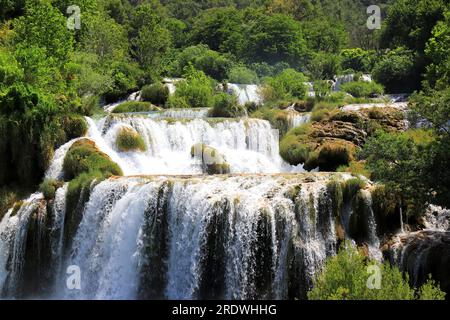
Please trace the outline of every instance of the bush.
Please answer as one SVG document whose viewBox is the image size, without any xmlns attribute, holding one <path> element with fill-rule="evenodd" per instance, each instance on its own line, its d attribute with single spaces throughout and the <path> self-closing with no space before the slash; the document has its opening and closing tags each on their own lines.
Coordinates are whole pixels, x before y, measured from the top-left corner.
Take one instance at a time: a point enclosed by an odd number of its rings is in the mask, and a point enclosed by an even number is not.
<svg viewBox="0 0 450 320">
<path fill-rule="evenodd" d="M 107 155 L 103 153 L 96 147 L 95 143 L 87 139 L 83 139 L 74 143 L 67 153 L 63 163 L 63 168 L 66 181 L 67 180 L 71 180 L 83 173 L 88 173 L 92 171 L 101 172 L 104 176 L 123 175 L 121 168 L 114 162 Z"/>
<path fill-rule="evenodd" d="M 166 107 L 167 108 L 190 108 L 190 106 L 186 100 L 182 97 L 174 96 L 170 96 L 167 102 Z"/>
<path fill-rule="evenodd" d="M 265 85 L 263 91 L 264 101 L 273 101 L 293 99 L 305 99 L 307 90 L 305 83 L 307 79 L 302 73 L 298 72 L 293 69 L 287 69 L 274 77 L 268 77 L 264 79 Z"/>
<path fill-rule="evenodd" d="M 231 60 L 218 52 L 210 50 L 208 46 L 201 44 L 202 45 L 191 46 L 186 48 L 177 56 L 175 61 L 172 65 L 171 68 L 174 75 L 178 76 L 182 75 L 186 68 L 191 65 L 197 70 L 204 72 L 207 75 L 219 81 L 223 81 L 226 77 L 232 64 Z"/>
<path fill-rule="evenodd" d="M 53 179 L 46 179 L 40 184 L 39 189 L 43 194 L 45 199 L 50 200 L 55 198 L 55 194 L 57 190 L 57 189 L 61 187 L 63 183 L 59 181 L 57 181 Z"/>
<path fill-rule="evenodd" d="M 88 129 L 88 125 L 86 120 L 83 116 L 72 114 L 73 115 L 68 115 L 62 118 L 62 123 L 64 130 L 66 134 L 66 139 L 69 140 L 84 136 L 87 133 Z"/>
<path fill-rule="evenodd" d="M 146 144 L 141 136 L 135 130 L 130 128 L 125 127 L 120 129 L 117 135 L 116 140 L 116 145 L 119 151 L 124 152 L 137 151 L 141 151 L 143 152 L 147 150 Z"/>
<path fill-rule="evenodd" d="M 169 97 L 169 90 L 166 86 L 161 83 L 156 83 L 151 85 L 145 86 L 141 89 L 141 98 L 143 101 L 147 101 L 152 103 L 156 105 L 162 106 L 165 105 Z"/>
<path fill-rule="evenodd" d="M 255 71 L 249 69 L 243 66 L 238 66 L 231 68 L 228 75 L 228 81 L 232 83 L 241 84 L 258 84 L 259 80 L 258 76 Z"/>
<path fill-rule="evenodd" d="M 344 70 L 352 70 L 355 72 L 369 72 L 372 70 L 375 60 L 375 51 L 367 51 L 360 48 L 354 48 L 352 49 L 345 49 L 341 51 L 342 62 L 342 66 Z"/>
<path fill-rule="evenodd" d="M 318 100 L 322 100 L 328 96 L 331 92 L 331 84 L 329 81 L 325 80 L 318 80 L 314 82 L 314 89 L 315 95 Z"/>
<path fill-rule="evenodd" d="M 305 124 L 301 126 L 293 129 L 288 132 L 283 138 L 280 142 L 280 154 L 285 161 L 292 165 L 296 165 L 304 163 L 309 159 L 311 153 L 311 149 L 307 143 L 308 139 L 308 135 L 310 131 L 311 125 L 309 124 Z"/>
<path fill-rule="evenodd" d="M 416 73 L 421 69 L 417 65 L 415 54 L 410 50 L 403 48 L 398 48 L 389 52 L 374 66 L 373 73 L 373 78 L 379 83 L 383 84 L 388 93 L 403 93 L 412 92 L 420 87 L 420 74 Z"/>
<path fill-rule="evenodd" d="M 213 81 L 202 72 L 192 68 L 188 70 L 184 80 L 179 82 L 177 85 L 177 89 L 175 93 L 176 97 L 184 99 L 189 106 L 193 108 L 208 108 L 212 107 L 214 102 Z"/>
<path fill-rule="evenodd" d="M 158 111 L 162 109 L 155 106 L 148 102 L 143 102 L 129 101 L 121 104 L 116 107 L 112 112 L 113 113 L 125 113 L 144 112 Z"/>
<path fill-rule="evenodd" d="M 372 97 L 383 94 L 383 87 L 375 82 L 353 81 L 354 82 L 349 82 L 341 85 L 341 90 L 348 93 L 357 98 L 367 97 Z"/>
<path fill-rule="evenodd" d="M 279 109 L 274 108 L 262 107 L 250 115 L 251 118 L 257 118 L 266 120 L 270 122 L 271 126 L 279 130 L 281 137 L 285 135 L 288 131 L 290 127 L 290 121 L 287 112 Z"/>
<path fill-rule="evenodd" d="M 341 247 L 337 255 L 328 259 L 321 273 L 316 276 L 313 288 L 308 294 L 308 299 L 313 300 L 411 300 L 415 299 L 415 290 L 408 285 L 408 275 L 404 276 L 397 267 L 367 259 L 350 244 L 347 240 Z M 434 282 L 429 281 L 418 294 L 419 299 L 431 299 L 442 300 L 445 295 Z M 368 284 L 375 285 L 371 280 L 375 273 L 370 272 L 369 266 L 374 270 L 379 270 L 381 274 L 380 287 L 375 289 L 370 289 Z"/>
<path fill-rule="evenodd" d="M 214 108 L 210 111 L 209 116 L 214 117 L 221 117 L 230 118 L 244 116 L 246 113 L 245 107 L 238 104 L 237 98 L 235 95 L 231 95 L 226 93 L 218 93 L 214 98 Z"/>
</svg>

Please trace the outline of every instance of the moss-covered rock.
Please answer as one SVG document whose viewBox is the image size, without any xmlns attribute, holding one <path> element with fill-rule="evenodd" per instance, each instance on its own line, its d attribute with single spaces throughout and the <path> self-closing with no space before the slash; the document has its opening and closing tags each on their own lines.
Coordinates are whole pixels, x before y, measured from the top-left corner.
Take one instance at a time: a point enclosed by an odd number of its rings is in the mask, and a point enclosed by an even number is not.
<svg viewBox="0 0 450 320">
<path fill-rule="evenodd" d="M 280 136 L 284 136 L 288 131 L 290 127 L 290 123 L 289 114 L 287 111 L 274 108 L 269 108 L 265 107 L 257 110 L 250 115 L 251 118 L 257 118 L 269 121 L 272 127 L 279 130 Z"/>
<path fill-rule="evenodd" d="M 66 180 L 71 180 L 83 173 L 94 172 L 101 172 L 104 176 L 121 175 L 124 174 L 119 166 L 109 158 L 109 156 L 99 150 L 93 141 L 86 139 L 81 139 L 73 144 L 67 153 L 63 165 L 64 175 Z"/>
<path fill-rule="evenodd" d="M 87 132 L 88 128 L 88 125 L 86 120 L 83 116 L 72 114 L 73 115 L 68 115 L 61 118 L 61 122 L 63 126 L 64 130 L 66 134 L 66 140 L 71 140 L 80 137 L 84 136 Z"/>
<path fill-rule="evenodd" d="M 293 165 L 303 164 L 308 171 L 318 167 L 322 171 L 334 171 L 340 166 L 349 166 L 355 159 L 355 155 L 358 148 L 362 147 L 368 136 L 374 133 L 376 129 L 381 128 L 390 131 L 400 131 L 405 129 L 404 115 L 395 108 L 362 109 L 357 111 L 337 111 L 329 112 L 325 110 L 324 118 L 319 121 L 314 122 L 291 130 L 283 137 L 280 143 L 280 153 L 284 160 Z"/>
<path fill-rule="evenodd" d="M 116 106 L 112 112 L 113 113 L 129 113 L 144 112 L 161 111 L 161 108 L 158 107 L 149 102 L 128 101 Z"/>
<path fill-rule="evenodd" d="M 48 200 L 54 199 L 57 189 L 61 187 L 63 184 L 63 182 L 52 179 L 46 179 L 40 184 L 39 189 L 43 194 L 45 199 Z"/>
<path fill-rule="evenodd" d="M 223 156 L 215 149 L 204 144 L 196 144 L 191 147 L 191 157 L 199 159 L 202 161 L 202 167 L 204 172 L 211 175 L 218 174 L 226 174 L 230 173 L 230 167 Z"/>
<path fill-rule="evenodd" d="M 122 127 L 117 134 L 116 141 L 116 146 L 118 150 L 122 152 L 139 151 L 143 152 L 147 150 L 147 147 L 143 139 L 138 132 L 131 128 L 127 127 Z"/>
</svg>

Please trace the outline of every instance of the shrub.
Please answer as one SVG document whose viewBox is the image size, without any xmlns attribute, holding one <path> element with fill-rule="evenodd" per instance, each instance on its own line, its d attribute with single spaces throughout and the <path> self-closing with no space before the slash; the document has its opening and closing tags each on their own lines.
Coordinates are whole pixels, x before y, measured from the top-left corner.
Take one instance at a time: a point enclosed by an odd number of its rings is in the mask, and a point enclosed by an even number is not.
<svg viewBox="0 0 450 320">
<path fill-rule="evenodd" d="M 306 168 L 315 169 L 313 168 L 319 167 L 321 171 L 334 171 L 341 165 L 348 165 L 353 158 L 354 150 L 354 145 L 344 140 L 336 140 L 332 141 L 323 143 L 318 151 L 317 158 L 315 157 L 309 158 L 306 163 Z"/>
<path fill-rule="evenodd" d="M 401 47 L 387 53 L 374 67 L 373 72 L 373 78 L 379 83 L 383 84 L 388 93 L 398 93 L 411 92 L 420 87 L 420 73 L 418 73 L 419 68 L 417 66 L 417 59 L 413 51 Z"/>
<path fill-rule="evenodd" d="M 68 115 L 62 118 L 62 123 L 64 131 L 65 131 L 67 140 L 71 140 L 80 137 L 84 136 L 87 132 L 88 128 L 88 125 L 86 120 L 83 116 L 72 114 L 73 115 Z"/>
<path fill-rule="evenodd" d="M 243 66 L 238 66 L 231 68 L 228 75 L 228 81 L 232 83 L 241 84 L 258 84 L 259 80 L 258 76 L 255 71 L 249 69 Z"/>
<path fill-rule="evenodd" d="M 104 176 L 119 175 L 123 175 L 122 171 L 118 165 L 110 159 L 107 155 L 103 153 L 96 147 L 95 143 L 87 139 L 83 139 L 74 143 L 67 153 L 63 163 L 63 168 L 66 181 L 67 180 L 71 180 L 83 173 L 87 173 L 93 171 L 101 172 Z"/>
<path fill-rule="evenodd" d="M 341 85 L 341 90 L 342 90 L 348 93 L 357 98 L 366 97 L 372 97 L 377 95 L 381 95 L 383 92 L 383 87 L 380 85 L 374 82 L 356 81 L 352 81 L 354 82 L 349 82 Z"/>
<path fill-rule="evenodd" d="M 315 95 L 317 99 L 322 100 L 326 97 L 331 93 L 331 84 L 329 81 L 325 80 L 318 80 L 314 82 L 314 89 Z"/>
<path fill-rule="evenodd" d="M 297 165 L 306 162 L 309 158 L 312 151 L 310 145 L 309 147 L 307 143 L 308 139 L 308 133 L 310 132 L 311 124 L 305 124 L 301 126 L 293 129 L 288 132 L 283 138 L 280 142 L 280 154 L 285 161 L 292 165 Z"/>
<path fill-rule="evenodd" d="M 134 129 L 124 127 L 119 130 L 116 139 L 116 145 L 119 151 L 123 152 L 136 151 L 141 151 L 143 152 L 147 150 L 147 148 L 143 139 Z"/>
<path fill-rule="evenodd" d="M 186 100 L 182 97 L 174 96 L 170 96 L 167 102 L 166 107 L 167 108 L 190 108 L 190 106 Z"/>
<path fill-rule="evenodd" d="M 212 107 L 214 102 L 213 81 L 202 72 L 192 68 L 187 71 L 187 73 L 185 76 L 186 80 L 180 81 L 177 85 L 177 89 L 174 95 L 179 98 L 183 98 L 190 107 L 197 108 L 201 108 L 203 107 L 208 108 Z"/>
<path fill-rule="evenodd" d="M 354 48 L 352 49 L 345 49 L 341 51 L 342 62 L 342 66 L 344 70 L 350 70 L 364 72 L 369 72 L 372 70 L 375 60 L 375 51 L 367 51 L 360 48 Z"/>
<path fill-rule="evenodd" d="M 55 194 L 57 190 L 57 189 L 61 187 L 63 183 L 59 181 L 52 179 L 46 179 L 40 184 L 39 189 L 43 194 L 45 199 L 50 200 L 55 198 Z"/>
<path fill-rule="evenodd" d="M 408 281 L 408 275 L 404 276 L 398 268 L 387 263 L 383 264 L 373 260 L 366 259 L 357 249 L 353 247 L 349 241 L 345 241 L 342 245 L 337 255 L 328 259 L 321 273 L 318 274 L 314 280 L 313 288 L 308 294 L 308 299 L 313 300 L 412 300 L 415 298 L 414 289 L 409 286 Z M 419 299 L 425 298 L 442 300 L 445 295 L 434 282 L 429 281 L 418 294 Z M 381 272 L 380 287 L 371 289 L 369 288 L 368 284 L 375 284 L 370 282 L 372 273 L 370 272 L 369 266 L 373 266 Z"/>
<path fill-rule="evenodd" d="M 274 77 L 268 77 L 264 79 L 265 85 L 263 90 L 263 94 L 265 101 L 270 101 L 285 100 L 294 98 L 297 99 L 301 99 L 305 98 L 307 89 L 305 83 L 307 79 L 302 73 L 298 72 L 293 69 L 287 69 Z"/>
<path fill-rule="evenodd" d="M 237 98 L 235 95 L 231 95 L 226 93 L 218 93 L 214 98 L 214 106 L 209 115 L 212 117 L 237 117 L 244 116 L 246 113 L 245 107 L 238 104 Z"/>
<path fill-rule="evenodd" d="M 166 86 L 161 83 L 156 83 L 151 85 L 145 86 L 141 89 L 141 97 L 143 101 L 147 101 L 157 105 L 161 106 L 165 105 L 169 97 L 169 90 Z"/>
<path fill-rule="evenodd" d="M 125 113 L 142 112 L 146 112 L 157 111 L 162 110 L 148 102 L 146 102 L 128 101 L 121 104 L 116 107 L 112 112 L 113 113 Z"/>
<path fill-rule="evenodd" d="M 250 117 L 255 118 L 263 119 L 270 122 L 271 126 L 279 130 L 280 136 L 284 136 L 288 131 L 290 127 L 290 121 L 287 112 L 279 109 L 274 108 L 262 107 L 251 114 Z"/>
</svg>

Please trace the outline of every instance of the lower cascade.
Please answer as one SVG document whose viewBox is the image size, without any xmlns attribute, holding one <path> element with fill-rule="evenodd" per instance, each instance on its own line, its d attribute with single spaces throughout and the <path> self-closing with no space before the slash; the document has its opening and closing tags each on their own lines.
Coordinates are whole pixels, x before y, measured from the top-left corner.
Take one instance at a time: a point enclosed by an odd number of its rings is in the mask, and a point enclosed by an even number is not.
<svg viewBox="0 0 450 320">
<path fill-rule="evenodd" d="M 26 200 L 19 209 L 11 209 L 2 220 L 0 226 L 0 289 L 3 298 L 100 299 L 303 299 L 311 287 L 313 277 L 321 268 L 326 258 L 335 254 L 342 237 L 340 232 L 345 199 L 339 198 L 330 186 L 330 181 L 344 182 L 349 178 L 346 174 L 304 173 L 305 174 L 189 176 L 165 176 L 112 178 L 91 186 L 88 197 L 80 197 L 76 208 L 66 206 L 67 184 L 58 189 L 54 200 L 46 201 L 39 192 Z M 375 231 L 370 223 L 367 243 L 372 244 Z M 71 278 L 79 275 L 80 285 L 71 286 Z"/>
</svg>

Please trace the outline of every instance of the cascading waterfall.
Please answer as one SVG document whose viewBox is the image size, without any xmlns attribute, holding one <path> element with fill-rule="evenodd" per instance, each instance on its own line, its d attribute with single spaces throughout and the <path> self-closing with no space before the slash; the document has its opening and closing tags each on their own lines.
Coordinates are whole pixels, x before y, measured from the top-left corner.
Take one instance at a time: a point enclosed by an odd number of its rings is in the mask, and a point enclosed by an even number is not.
<svg viewBox="0 0 450 320">
<path fill-rule="evenodd" d="M 99 148 L 120 165 L 125 175 L 152 174 L 202 174 L 201 162 L 191 156 L 191 147 L 198 143 L 203 143 L 218 150 L 225 158 L 231 169 L 231 173 L 262 173 L 299 172 L 304 170 L 300 167 L 289 166 L 279 157 L 278 132 L 272 129 L 268 121 L 256 119 L 225 119 L 221 120 L 193 119 L 174 121 L 162 119 L 157 120 L 144 116 L 119 116 L 101 120 L 96 124 L 90 119 L 90 127 L 88 136 L 95 141 Z M 117 134 L 122 127 L 134 128 L 143 138 L 148 150 L 144 152 L 119 152 L 116 147 Z"/>
<path fill-rule="evenodd" d="M 240 84 L 228 83 L 227 86 L 229 92 L 237 96 L 239 104 L 244 105 L 247 103 L 261 104 L 263 100 L 260 93 L 261 87 L 257 85 L 253 84 Z"/>
<path fill-rule="evenodd" d="M 71 241 L 62 237 L 65 215 L 63 195 L 67 193 L 67 184 L 58 190 L 55 200 L 44 205 L 41 197 L 36 197 L 21 208 L 15 216 L 11 218 L 11 212 L 2 220 L 0 232 L 2 250 L 8 257 L 2 256 L 2 266 L 3 292 L 6 297 L 27 297 L 30 292 L 41 291 L 53 298 L 74 299 L 128 299 L 151 298 L 188 299 L 213 298 L 244 299 L 283 299 L 304 298 L 314 275 L 321 267 L 326 257 L 335 254 L 338 242 L 335 231 L 335 218 L 332 207 L 332 198 L 327 189 L 328 174 L 312 174 L 307 176 L 285 175 L 259 175 L 195 177 L 126 177 L 107 180 L 93 187 L 76 232 Z M 38 212 L 47 212 L 45 225 L 51 229 L 48 246 L 43 246 L 37 258 L 32 256 L 33 251 L 25 250 L 25 242 L 30 249 L 37 244 L 38 238 L 25 235 L 31 225 L 30 216 Z M 70 290 L 66 287 L 67 267 L 77 265 L 82 273 L 80 290 Z M 27 259 L 51 266 L 52 272 L 43 273 L 37 268 L 23 267 L 28 263 Z M 25 290 L 11 291 L 25 283 L 25 279 L 35 279 Z M 56 284 L 45 292 L 43 283 Z"/>
<path fill-rule="evenodd" d="M 95 181 L 80 194 L 78 201 L 67 201 L 70 191 L 69 183 L 61 184 L 52 200 L 45 200 L 39 192 L 8 211 L 0 223 L 0 294 L 5 298 L 103 299 L 303 299 L 311 287 L 313 277 L 321 268 L 326 258 L 335 254 L 341 238 L 336 233 L 337 224 L 348 224 L 345 211 L 352 206 L 329 191 L 328 184 L 333 179 L 344 181 L 350 178 L 345 174 L 305 173 L 301 166 L 291 167 L 280 158 L 278 131 L 271 128 L 269 121 L 254 119 L 208 119 L 206 109 L 170 110 L 144 115 L 112 115 L 96 120 L 87 117 L 88 131 L 85 138 L 93 141 L 98 148 L 121 167 L 126 177 L 114 177 L 102 182 Z M 203 175 L 202 162 L 191 155 L 191 148 L 199 142 L 218 151 L 230 166 L 230 175 Z M 142 137 L 147 147 L 146 152 L 119 152 L 115 139 L 122 128 L 133 130 Z M 66 153 L 79 138 L 68 142 L 57 150 L 46 174 L 47 179 L 64 180 L 63 164 Z M 67 270 L 74 266 L 81 271 L 81 291 L 67 287 Z M 371 247 L 378 249 L 375 221 L 371 210 L 370 234 L 366 235 Z M 308 113 L 293 118 L 293 127 L 308 120 Z M 371 209 L 371 197 L 367 191 L 365 205 Z M 343 203 L 341 212 L 335 212 L 336 203 Z"/>
</svg>

